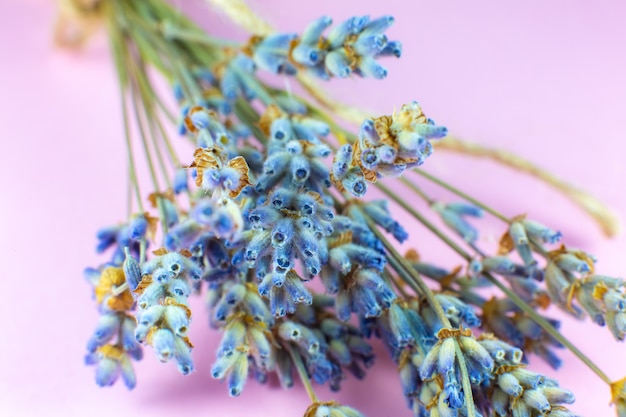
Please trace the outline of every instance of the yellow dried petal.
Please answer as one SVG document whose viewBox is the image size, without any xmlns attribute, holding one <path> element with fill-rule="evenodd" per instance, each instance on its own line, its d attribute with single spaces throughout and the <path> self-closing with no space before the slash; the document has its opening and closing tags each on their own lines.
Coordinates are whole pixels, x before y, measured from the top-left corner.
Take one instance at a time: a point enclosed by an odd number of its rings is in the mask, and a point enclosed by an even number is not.
<svg viewBox="0 0 626 417">
<path fill-rule="evenodd" d="M 595 300 L 602 301 L 604 298 L 604 296 L 609 289 L 604 282 L 600 281 L 593 288 L 593 290 L 592 295 Z"/>
<path fill-rule="evenodd" d="M 612 382 L 610 386 L 611 387 L 612 403 L 616 403 L 619 400 L 626 400 L 626 394 L 625 390 L 626 384 L 626 376 L 625 378 Z"/>
<path fill-rule="evenodd" d="M 105 345 L 98 348 L 97 351 L 104 357 L 112 359 L 119 361 L 124 357 L 125 353 L 122 349 L 116 346 L 108 344 L 110 345 Z"/>
<path fill-rule="evenodd" d="M 124 273 L 122 268 L 112 267 L 107 267 L 102 271 L 99 282 L 95 289 L 96 299 L 99 304 L 103 302 L 104 298 L 111 293 L 114 286 L 119 286 L 125 283 L 125 278 Z"/>
</svg>

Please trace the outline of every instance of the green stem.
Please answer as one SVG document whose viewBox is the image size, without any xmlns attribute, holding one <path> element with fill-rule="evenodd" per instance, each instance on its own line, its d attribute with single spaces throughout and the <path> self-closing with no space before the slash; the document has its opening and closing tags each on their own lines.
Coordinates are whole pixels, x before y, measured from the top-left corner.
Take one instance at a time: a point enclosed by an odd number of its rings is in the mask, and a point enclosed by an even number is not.
<svg viewBox="0 0 626 417">
<path fill-rule="evenodd" d="M 482 273 L 486 278 L 506 295 L 523 311 L 546 332 L 566 347 L 605 382 L 609 385 L 611 382 L 607 375 L 582 352 L 530 306 L 509 288 L 503 284 L 493 276 L 487 273 Z M 462 257 L 469 262 L 472 258 L 470 254 L 464 250 L 427 219 L 416 211 L 388 188 L 378 184 L 378 188 L 399 204 L 409 213 L 449 246 Z"/>
<path fill-rule="evenodd" d="M 395 287 L 402 297 L 403 299 L 407 299 L 410 297 L 409 296 L 406 292 L 402 286 L 397 280 L 390 272 L 389 270 L 385 269 L 383 276 L 385 279 Z"/>
<path fill-rule="evenodd" d="M 121 93 L 122 108 L 124 129 L 128 155 L 128 162 L 130 177 L 132 183 L 134 187 L 138 208 L 141 213 L 145 212 L 142 201 L 141 193 L 137 177 L 135 162 L 129 126 L 128 112 L 124 90 L 121 87 L 120 95 Z"/>
<path fill-rule="evenodd" d="M 413 216 L 433 233 L 458 253 L 465 252 L 462 248 L 440 230 L 420 213 L 418 212 L 403 199 L 390 189 L 378 182 L 375 186 L 378 188 L 406 211 Z M 471 256 L 465 259 L 471 260 Z"/>
<path fill-rule="evenodd" d="M 312 384 L 299 353 L 293 349 L 293 348 L 288 342 L 285 346 L 285 348 L 289 353 L 295 366 L 298 373 L 300 379 L 312 403 L 317 403 L 320 401 L 314 391 Z"/>
<path fill-rule="evenodd" d="M 155 26 L 155 30 L 160 31 L 165 38 L 169 40 L 179 40 L 197 44 L 223 48 L 224 47 L 238 47 L 242 44 L 238 42 L 226 40 L 218 39 L 208 35 L 205 32 L 201 31 L 186 29 L 176 26 L 168 21 L 164 21 L 159 25 Z"/>
<path fill-rule="evenodd" d="M 602 380 L 610 386 L 612 382 L 608 376 L 588 357 L 566 338 L 554 327 L 523 300 L 512 290 L 503 284 L 492 275 L 484 273 L 483 275 L 494 285 L 498 288 L 535 322 L 542 327 L 543 330 L 562 344 L 568 349 L 580 360 L 586 365 Z"/>
<path fill-rule="evenodd" d="M 414 172 L 433 182 L 447 190 L 471 203 L 476 206 L 481 208 L 486 211 L 503 221 L 507 223 L 511 222 L 510 218 L 504 215 L 496 210 L 474 198 L 465 193 L 457 188 L 438 178 L 420 169 L 415 169 Z"/>
<path fill-rule="evenodd" d="M 400 177 L 400 181 L 419 196 L 429 205 L 435 204 L 435 200 L 431 198 L 420 188 L 412 182 L 406 178 L 404 177 Z"/>
<path fill-rule="evenodd" d="M 386 250 L 391 254 L 392 258 L 398 262 L 405 273 L 412 277 L 418 285 L 421 292 L 425 297 L 427 301 L 441 322 L 444 328 L 452 328 L 451 324 L 444 312 L 440 304 L 436 299 L 434 294 L 421 278 L 420 274 L 411 266 L 405 258 L 400 255 L 397 251 L 378 229 L 372 220 L 366 216 L 366 219 L 370 228 L 384 245 Z M 462 382 L 466 406 L 468 413 L 468 417 L 476 417 L 475 408 L 469 376 L 466 364 L 458 342 L 455 339 L 455 348 L 457 352 L 457 358 L 461 372 Z"/>
<path fill-rule="evenodd" d="M 472 390 L 466 363 L 464 355 L 457 340 L 456 339 L 455 344 L 456 358 L 458 362 L 461 373 L 463 390 L 467 412 L 467 417 L 475 417 L 476 414 Z"/>
<path fill-rule="evenodd" d="M 441 322 L 444 327 L 452 328 L 451 324 L 444 312 L 440 304 L 436 299 L 434 294 L 422 279 L 420 275 L 400 253 L 395 248 L 378 229 L 376 225 L 368 215 L 363 212 L 362 213 L 365 217 L 369 227 L 376 236 L 383 244 L 386 250 L 396 262 L 396 264 L 399 268 L 399 272 L 402 272 L 408 276 L 413 280 L 420 292 L 425 298 Z"/>
</svg>

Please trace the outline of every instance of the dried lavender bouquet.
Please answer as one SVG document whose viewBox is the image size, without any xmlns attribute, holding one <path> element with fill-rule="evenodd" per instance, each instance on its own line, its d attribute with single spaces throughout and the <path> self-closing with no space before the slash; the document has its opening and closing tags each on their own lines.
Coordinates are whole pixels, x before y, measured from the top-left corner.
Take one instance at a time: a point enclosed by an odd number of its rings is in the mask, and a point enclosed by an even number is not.
<svg viewBox="0 0 626 417">
<path fill-rule="evenodd" d="M 319 92 L 317 83 L 332 78 L 360 77 L 385 78 L 387 71 L 378 61 L 401 56 L 401 44 L 386 37 L 394 17 L 357 16 L 338 23 L 321 16 L 298 34 L 274 32 L 240 1 L 217 1 L 232 17 L 256 33 L 243 45 L 210 36 L 163 0 L 68 0 L 79 32 L 59 33 L 59 40 L 79 40 L 98 22 L 105 23 L 118 71 L 127 142 L 131 197 L 127 222 L 99 230 L 97 248 L 109 260 L 86 271 L 101 316 L 87 344 L 86 362 L 95 367 L 97 385 L 110 386 L 120 378 L 130 390 L 137 384 L 132 362 L 141 359 L 146 345 L 161 362 L 174 362 L 182 374 L 193 373 L 192 342 L 187 335 L 192 315 L 187 298 L 205 296 L 211 326 L 222 333 L 211 374 L 225 382 L 230 396 L 239 396 L 249 376 L 263 382 L 274 372 L 286 389 L 300 378 L 312 401 L 304 416 L 362 416 L 354 408 L 317 398 L 312 384 L 327 384 L 335 391 L 346 376 L 364 378 L 374 362 L 373 343 L 384 343 L 397 366 L 403 392 L 415 416 L 575 416 L 567 407 L 575 396 L 556 381 L 528 369 L 526 355 L 533 352 L 555 368 L 561 363 L 553 349 L 567 347 L 609 386 L 619 416 L 626 417 L 625 381 L 613 381 L 558 331 L 558 322 L 543 315 L 541 310 L 551 304 L 578 318 L 586 316 L 609 329 L 618 341 L 626 335 L 626 301 L 623 280 L 596 273 L 594 256 L 561 244 L 561 234 L 523 215 L 509 217 L 422 169 L 436 142 L 444 146 L 462 146 L 425 114 L 417 102 L 405 104 L 391 114 L 369 117 L 335 103 Z M 454 269 L 433 265 L 412 250 L 402 255 L 391 241 L 404 241 L 413 225 L 397 223 L 385 200 L 365 198 L 368 189 L 374 187 L 457 253 L 464 265 Z M 473 219 L 486 213 L 503 221 L 505 229 L 496 254 L 481 249 Z M 151 181 L 149 194 L 139 184 L 130 123 L 137 125 Z M 170 83 L 180 108 L 172 112 L 155 90 L 147 68 L 156 68 Z M 304 86 L 308 99 L 257 78 L 263 72 L 286 75 Z M 179 156 L 167 132 L 174 123 L 196 150 Z M 435 183 L 458 197 L 458 201 L 437 201 L 419 186 L 425 181 Z M 610 230 L 611 224 L 595 201 L 577 193 L 576 198 Z M 418 209 L 386 184 L 395 181 L 426 204 Z M 337 119 L 359 119 L 357 129 L 344 129 Z M 444 222 L 446 230 L 431 222 L 425 208 Z M 521 167 L 532 170 L 524 161 L 508 158 Z M 566 186 L 546 174 L 546 178 L 567 191 Z"/>
</svg>

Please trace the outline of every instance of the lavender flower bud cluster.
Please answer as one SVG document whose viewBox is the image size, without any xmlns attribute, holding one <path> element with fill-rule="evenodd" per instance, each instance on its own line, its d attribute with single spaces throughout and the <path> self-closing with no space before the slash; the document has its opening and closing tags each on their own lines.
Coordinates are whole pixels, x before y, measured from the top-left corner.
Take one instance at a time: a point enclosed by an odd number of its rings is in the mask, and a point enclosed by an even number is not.
<svg viewBox="0 0 626 417">
<path fill-rule="evenodd" d="M 424 115 L 421 108 L 417 102 L 402 106 L 400 112 L 389 116 L 384 116 L 374 119 L 369 119 L 362 123 L 358 139 L 352 144 L 342 146 L 334 158 L 331 179 L 336 187 L 340 190 L 349 192 L 357 197 L 363 196 L 367 189 L 367 182 L 376 182 L 379 177 L 385 176 L 398 177 L 407 169 L 422 165 L 427 157 L 432 154 L 432 146 L 430 140 L 443 138 L 447 133 L 447 129 L 437 125 Z"/>
<path fill-rule="evenodd" d="M 299 35 L 282 33 L 253 37 L 242 47 L 206 46 L 208 54 L 199 53 L 198 45 L 171 43 L 178 51 L 170 78 L 175 79 L 174 94 L 180 106 L 180 133 L 195 143 L 195 151 L 178 164 L 167 189 L 155 189 L 148 197 L 153 210 L 146 211 L 136 182 L 138 212 L 125 223 L 98 231 L 97 252 L 111 251 L 110 261 L 85 273 L 93 288 L 100 319 L 88 341 L 86 363 L 95 365 L 97 385 L 111 386 L 120 375 L 129 389 L 137 382 L 130 360 L 142 359 L 142 345 L 150 345 L 159 362 L 174 361 L 182 375 L 193 373 L 192 344 L 188 336 L 192 315 L 188 297 L 204 292 L 211 327 L 223 333 L 210 376 L 226 382 L 230 396 L 240 396 L 249 376 L 262 383 L 273 373 L 286 389 L 299 377 L 310 392 L 310 382 L 327 385 L 335 392 L 347 376 L 362 379 L 376 358 L 372 344 L 378 338 L 390 352 L 409 408 L 416 417 L 496 416 L 501 417 L 576 417 L 563 405 L 573 403 L 573 395 L 551 379 L 528 370 L 526 354 L 532 352 L 556 368 L 562 363 L 553 350 L 568 345 L 558 333 L 559 322 L 534 311 L 553 304 L 579 317 L 588 314 L 597 324 L 606 325 L 618 340 L 626 338 L 626 285 L 623 280 L 596 274 L 594 257 L 577 249 L 555 246 L 562 234 L 523 216 L 504 218 L 508 226 L 495 255 L 482 250 L 478 219 L 494 210 L 456 191 L 471 203 L 434 201 L 419 188 L 416 192 L 471 254 L 465 252 L 443 231 L 412 210 L 412 204 L 400 204 L 464 258 L 463 264 L 444 268 L 422 260 L 413 249 L 402 257 L 384 235 L 403 243 L 413 229 L 397 221 L 386 200 L 361 201 L 369 185 L 420 166 L 433 152 L 432 142 L 446 136 L 448 130 L 426 117 L 417 101 L 405 105 L 395 114 L 366 119 L 355 136 L 349 138 L 315 108 L 288 92 L 268 87 L 256 77 L 259 69 L 290 76 L 305 71 L 322 79 L 364 76 L 381 79 L 388 73 L 378 62 L 379 57 L 402 54 L 400 44 L 384 35 L 394 20 L 389 15 L 376 19 L 356 16 L 330 29 L 331 18 L 321 16 Z M 363 417 L 360 412 L 332 401 L 322 402 L 309 392 L 312 402 L 304 417 Z M 626 415 L 626 397 L 623 380 L 611 384 L 620 415 Z M 481 288 L 495 285 L 507 295 L 485 299 Z M 336 151 L 331 136 L 345 141 Z M 168 48 L 150 56 L 168 57 Z M 386 192 L 397 203 L 405 202 L 391 192 Z M 143 38 L 142 48 L 152 45 Z"/>
</svg>

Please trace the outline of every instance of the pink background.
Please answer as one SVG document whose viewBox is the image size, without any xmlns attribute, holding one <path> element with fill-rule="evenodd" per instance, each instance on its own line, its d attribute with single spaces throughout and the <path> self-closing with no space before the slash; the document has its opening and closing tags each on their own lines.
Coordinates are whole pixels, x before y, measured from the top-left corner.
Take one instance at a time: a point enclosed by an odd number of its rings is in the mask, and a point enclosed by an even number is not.
<svg viewBox="0 0 626 417">
<path fill-rule="evenodd" d="M 81 269 L 102 261 L 93 253 L 95 229 L 123 219 L 125 211 L 125 158 L 117 88 L 104 40 L 100 37 L 83 53 L 54 50 L 50 37 L 55 6 L 44 0 L 3 0 L 0 5 L 0 137 L 4 148 L 0 155 L 0 257 L 3 295 L 0 304 L 0 416 L 187 416 L 301 416 L 309 403 L 301 386 L 287 392 L 250 382 L 239 399 L 228 398 L 225 387 L 208 376 L 220 335 L 207 331 L 200 300 L 196 300 L 192 337 L 197 371 L 187 378 L 179 375 L 174 365 L 159 365 L 149 350 L 137 367 L 139 386 L 130 393 L 120 384 L 111 389 L 98 389 L 93 381 L 93 369 L 82 365 L 86 342 L 97 318 Z M 393 14 L 398 20 L 388 35 L 405 43 L 402 60 L 386 60 L 390 75 L 385 82 L 350 80 L 334 83 L 333 94 L 345 101 L 383 114 L 410 100 L 419 99 L 427 114 L 461 137 L 514 151 L 593 193 L 626 219 L 625 119 L 626 109 L 626 6 L 623 2 L 543 1 L 508 2 L 492 1 L 452 2 L 361 1 L 357 2 L 252 0 L 251 5 L 276 26 L 295 31 L 323 12 L 339 20 L 354 13 Z M 511 215 L 525 212 L 563 232 L 570 245 L 587 249 L 599 257 L 598 271 L 607 275 L 626 276 L 626 237 L 606 240 L 586 215 L 546 186 L 493 163 L 439 152 L 428 161 L 428 169 Z M 371 417 L 408 416 L 393 365 L 380 348 L 380 358 L 365 383 L 348 379 L 338 396 L 319 387 L 319 397 L 351 404 Z M 562 329 L 614 379 L 626 376 L 626 347 L 613 341 L 607 329 L 567 320 Z M 562 385 L 573 390 L 579 399 L 573 409 L 587 416 L 610 416 L 608 388 L 568 353 L 560 353 L 568 364 L 557 374 Z M 459 260 L 419 228 L 413 230 L 411 244 L 431 259 L 453 267 Z M 204 8 L 200 0 L 181 1 L 205 26 L 227 34 L 225 19 Z M 483 240 L 491 241 L 502 232 L 502 224 L 485 220 Z M 555 374 L 534 360 L 534 370 Z"/>
</svg>

